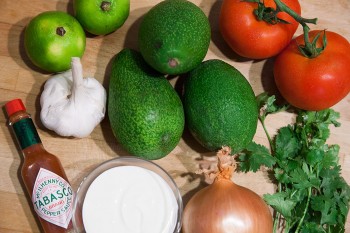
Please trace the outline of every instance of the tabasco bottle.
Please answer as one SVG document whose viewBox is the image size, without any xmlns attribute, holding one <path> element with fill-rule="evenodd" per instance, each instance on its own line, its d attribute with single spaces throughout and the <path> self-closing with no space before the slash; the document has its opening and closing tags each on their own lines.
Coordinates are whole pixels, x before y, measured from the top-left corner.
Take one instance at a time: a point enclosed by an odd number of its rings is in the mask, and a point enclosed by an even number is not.
<svg viewBox="0 0 350 233">
<path fill-rule="evenodd" d="M 22 178 L 26 186 L 27 191 L 31 198 L 34 209 L 38 216 L 44 232 L 49 233 L 56 233 L 73 232 L 72 221 L 74 193 L 68 181 L 67 177 L 59 160 L 56 156 L 45 150 L 30 115 L 26 112 L 26 108 L 20 99 L 15 99 L 5 104 L 5 108 L 9 119 L 9 124 L 13 129 L 24 157 L 24 161 L 21 170 Z"/>
</svg>

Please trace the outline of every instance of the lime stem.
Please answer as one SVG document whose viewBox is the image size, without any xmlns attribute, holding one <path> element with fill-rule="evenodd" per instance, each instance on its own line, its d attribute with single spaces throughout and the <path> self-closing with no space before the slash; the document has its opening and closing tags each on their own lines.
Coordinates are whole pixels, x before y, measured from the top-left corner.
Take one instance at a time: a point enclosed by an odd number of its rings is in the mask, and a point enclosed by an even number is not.
<svg viewBox="0 0 350 233">
<path fill-rule="evenodd" d="M 104 11 L 109 11 L 110 10 L 111 2 L 106 1 L 102 1 L 100 8 Z"/>
<path fill-rule="evenodd" d="M 60 36 L 64 36 L 66 32 L 64 28 L 65 27 L 57 27 L 56 30 L 56 34 Z"/>
</svg>

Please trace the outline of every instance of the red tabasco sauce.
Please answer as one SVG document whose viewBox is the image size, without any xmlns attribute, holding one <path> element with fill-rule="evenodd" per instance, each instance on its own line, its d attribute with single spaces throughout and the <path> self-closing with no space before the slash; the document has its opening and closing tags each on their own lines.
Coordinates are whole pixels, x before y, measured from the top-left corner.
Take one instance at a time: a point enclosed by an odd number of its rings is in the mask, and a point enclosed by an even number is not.
<svg viewBox="0 0 350 233">
<path fill-rule="evenodd" d="M 38 216 L 44 232 L 49 233 L 56 233 L 73 232 L 72 221 L 74 194 L 63 168 L 58 158 L 54 155 L 45 150 L 36 129 L 31 117 L 26 111 L 25 107 L 20 99 L 16 99 L 7 103 L 5 107 L 9 120 L 9 124 L 13 130 L 23 154 L 24 159 L 21 171 L 22 178 L 26 186 L 27 191 L 30 196 L 34 209 Z"/>
</svg>

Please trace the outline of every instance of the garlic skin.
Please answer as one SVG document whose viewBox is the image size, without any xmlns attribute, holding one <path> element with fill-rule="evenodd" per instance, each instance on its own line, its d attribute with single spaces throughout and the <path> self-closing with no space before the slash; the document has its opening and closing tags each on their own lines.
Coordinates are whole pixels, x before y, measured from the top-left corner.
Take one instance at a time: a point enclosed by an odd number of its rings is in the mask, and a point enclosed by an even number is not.
<svg viewBox="0 0 350 233">
<path fill-rule="evenodd" d="M 82 65 L 79 57 L 73 57 L 71 63 L 71 70 L 57 74 L 47 80 L 40 98 L 41 110 L 40 117 L 44 126 L 62 136 L 72 136 L 78 138 L 83 138 L 89 136 L 94 129 L 103 119 L 105 115 L 107 94 L 103 86 L 95 79 L 91 77 L 83 78 L 83 74 Z"/>
</svg>

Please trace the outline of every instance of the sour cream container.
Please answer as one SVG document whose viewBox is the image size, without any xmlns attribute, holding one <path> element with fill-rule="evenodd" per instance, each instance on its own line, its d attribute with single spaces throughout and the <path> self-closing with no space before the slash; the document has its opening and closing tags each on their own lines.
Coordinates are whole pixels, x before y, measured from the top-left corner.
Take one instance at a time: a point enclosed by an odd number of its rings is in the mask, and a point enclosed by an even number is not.
<svg viewBox="0 0 350 233">
<path fill-rule="evenodd" d="M 181 229 L 183 206 L 181 195 L 176 184 L 169 174 L 162 168 L 154 162 L 131 156 L 122 156 L 102 163 L 84 178 L 77 191 L 75 202 L 73 218 L 73 225 L 76 233 L 110 233 L 114 232 L 123 233 L 178 233 Z"/>
</svg>

